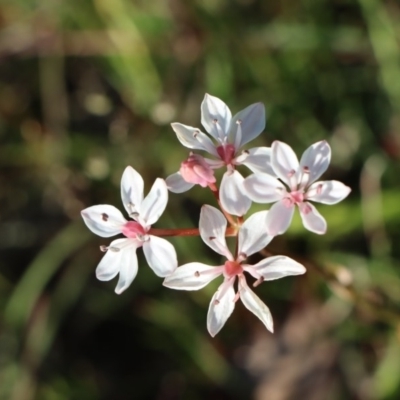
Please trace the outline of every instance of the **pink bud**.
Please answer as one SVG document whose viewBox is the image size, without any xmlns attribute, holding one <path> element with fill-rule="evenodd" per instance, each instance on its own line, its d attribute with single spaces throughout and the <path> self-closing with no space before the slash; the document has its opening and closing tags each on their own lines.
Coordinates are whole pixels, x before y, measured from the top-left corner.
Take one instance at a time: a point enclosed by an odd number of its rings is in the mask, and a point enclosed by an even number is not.
<svg viewBox="0 0 400 400">
<path fill-rule="evenodd" d="M 184 180 L 189 183 L 198 184 L 203 187 L 205 187 L 212 183 L 217 182 L 214 176 L 214 172 L 202 156 L 195 154 L 190 154 L 187 160 L 183 161 L 181 164 L 180 173 Z"/>
</svg>

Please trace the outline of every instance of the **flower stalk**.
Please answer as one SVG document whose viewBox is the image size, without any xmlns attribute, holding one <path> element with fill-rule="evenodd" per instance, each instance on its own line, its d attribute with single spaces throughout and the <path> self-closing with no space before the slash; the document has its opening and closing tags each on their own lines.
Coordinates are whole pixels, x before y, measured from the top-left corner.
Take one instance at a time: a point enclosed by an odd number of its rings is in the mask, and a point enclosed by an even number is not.
<svg viewBox="0 0 400 400">
<path fill-rule="evenodd" d="M 156 236 L 163 237 L 167 237 L 188 236 L 200 236 L 200 230 L 197 228 L 182 228 L 170 229 L 150 228 L 149 234 Z M 228 227 L 225 234 L 226 237 L 235 237 L 238 233 L 238 229 L 235 227 Z"/>
</svg>

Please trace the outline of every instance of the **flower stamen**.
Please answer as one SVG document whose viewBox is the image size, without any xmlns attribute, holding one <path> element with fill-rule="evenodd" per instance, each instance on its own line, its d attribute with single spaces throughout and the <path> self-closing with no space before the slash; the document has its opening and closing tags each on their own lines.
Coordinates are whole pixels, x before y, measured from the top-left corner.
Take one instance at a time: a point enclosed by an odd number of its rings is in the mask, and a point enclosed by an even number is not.
<svg viewBox="0 0 400 400">
<path fill-rule="evenodd" d="M 289 186 L 291 189 L 292 190 L 296 190 L 297 186 L 296 171 L 293 169 L 292 168 L 287 174 Z"/>
<path fill-rule="evenodd" d="M 247 259 L 247 254 L 243 252 L 242 252 L 238 254 L 237 259 L 236 261 L 240 263 Z"/>
<path fill-rule="evenodd" d="M 304 166 L 302 169 L 302 173 L 300 179 L 298 187 L 302 189 L 306 187 L 308 184 L 310 177 L 310 169 L 308 166 Z"/>
<path fill-rule="evenodd" d="M 265 278 L 261 277 L 253 283 L 253 287 L 256 287 L 260 285 L 264 280 L 264 279 Z"/>
<path fill-rule="evenodd" d="M 248 150 L 243 150 L 240 155 L 236 157 L 233 161 L 236 165 L 240 165 L 244 163 L 248 157 L 250 153 Z"/>
<path fill-rule="evenodd" d="M 216 134 L 216 135 L 219 139 L 220 142 L 223 143 L 225 139 L 225 135 L 221 127 L 218 122 L 218 119 L 213 119 L 213 124 L 215 128 Z"/>
<path fill-rule="evenodd" d="M 119 252 L 121 249 L 118 247 L 112 246 L 108 246 L 102 245 L 101 244 L 100 249 L 103 252 L 107 252 L 109 250 L 113 252 Z"/>
<path fill-rule="evenodd" d="M 218 290 L 219 294 L 217 298 L 215 300 L 219 302 L 214 304 L 219 304 L 222 298 L 226 293 L 230 287 L 232 287 L 233 284 L 235 280 L 235 277 L 231 277 L 233 278 L 226 279 L 219 288 Z"/>
<path fill-rule="evenodd" d="M 235 138 L 234 146 L 237 150 L 239 148 L 242 140 L 242 132 L 241 125 L 242 121 L 240 119 L 236 121 L 237 126 L 237 130 Z"/>
</svg>

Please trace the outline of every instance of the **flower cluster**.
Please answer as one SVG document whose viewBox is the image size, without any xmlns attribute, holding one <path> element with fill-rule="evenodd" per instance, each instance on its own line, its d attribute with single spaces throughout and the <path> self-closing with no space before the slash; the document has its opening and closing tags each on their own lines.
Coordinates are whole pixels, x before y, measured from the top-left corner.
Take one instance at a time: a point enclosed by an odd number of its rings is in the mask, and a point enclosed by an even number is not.
<svg viewBox="0 0 400 400">
<path fill-rule="evenodd" d="M 141 246 L 148 264 L 157 276 L 164 277 L 163 285 L 171 289 L 186 290 L 199 290 L 219 276 L 223 276 L 223 281 L 211 300 L 207 318 L 207 330 L 213 336 L 219 332 L 233 311 L 236 301 L 240 298 L 244 305 L 262 321 L 268 330 L 273 331 L 272 317 L 268 308 L 248 286 L 245 273 L 254 279 L 254 288 L 264 281 L 305 273 L 305 267 L 292 259 L 282 255 L 266 257 L 254 265 L 247 264 L 248 257 L 263 250 L 276 235 L 282 234 L 288 229 L 297 204 L 305 228 L 318 234 L 325 234 L 327 227 L 326 221 L 311 202 L 334 204 L 344 199 L 350 192 L 350 188 L 337 181 L 317 181 L 329 166 L 331 154 L 329 144 L 325 141 L 316 142 L 306 150 L 299 161 L 292 149 L 286 144 L 276 140 L 270 147 L 257 147 L 241 150 L 243 146 L 261 134 L 265 127 L 265 110 L 261 102 L 251 105 L 233 116 L 224 102 L 217 98 L 206 94 L 201 106 L 201 122 L 209 136 L 196 128 L 173 122 L 172 127 L 182 145 L 192 150 L 205 151 L 215 158 L 211 159 L 192 152 L 181 164 L 179 171 L 165 179 L 157 178 L 148 195 L 144 198 L 144 183 L 140 174 L 131 167 L 126 167 L 121 180 L 121 192 L 122 202 L 130 220 L 126 220 L 118 209 L 110 205 L 100 205 L 89 207 L 82 211 L 82 216 L 89 229 L 99 236 L 109 237 L 121 234 L 124 238 L 113 240 L 109 246 L 100 246 L 105 253 L 96 270 L 98 280 L 108 281 L 120 274 L 115 291 L 119 294 L 126 290 L 135 278 L 138 270 L 136 251 Z M 216 198 L 220 210 L 209 205 L 202 206 L 198 229 L 155 229 L 151 226 L 158 221 L 168 202 L 168 190 L 175 193 L 183 193 L 195 185 L 210 189 Z M 178 267 L 177 256 L 174 247 L 160 236 L 184 236 L 199 235 L 206 245 L 226 259 L 221 265 L 211 266 L 198 262 L 192 262 Z M 269 210 L 255 213 L 244 219 L 253 201 L 259 203 L 274 203 Z M 234 255 L 226 244 L 226 236 L 234 236 L 236 240 L 236 249 Z M 214 170 L 223 167 L 227 168 L 218 187 Z M 245 178 L 236 168 L 244 164 L 252 173 Z"/>
</svg>

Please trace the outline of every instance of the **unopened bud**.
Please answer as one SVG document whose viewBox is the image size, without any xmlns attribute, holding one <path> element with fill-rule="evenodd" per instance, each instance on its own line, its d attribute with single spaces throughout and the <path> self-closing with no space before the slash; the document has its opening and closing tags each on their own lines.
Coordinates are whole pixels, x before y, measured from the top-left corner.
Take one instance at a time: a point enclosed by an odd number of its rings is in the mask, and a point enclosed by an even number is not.
<svg viewBox="0 0 400 400">
<path fill-rule="evenodd" d="M 216 182 L 213 169 L 210 167 L 202 156 L 195 154 L 190 154 L 187 160 L 183 161 L 181 165 L 180 172 L 183 179 L 187 182 L 194 184 L 198 184 L 203 187 L 207 187 L 208 185 Z"/>
</svg>

